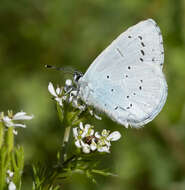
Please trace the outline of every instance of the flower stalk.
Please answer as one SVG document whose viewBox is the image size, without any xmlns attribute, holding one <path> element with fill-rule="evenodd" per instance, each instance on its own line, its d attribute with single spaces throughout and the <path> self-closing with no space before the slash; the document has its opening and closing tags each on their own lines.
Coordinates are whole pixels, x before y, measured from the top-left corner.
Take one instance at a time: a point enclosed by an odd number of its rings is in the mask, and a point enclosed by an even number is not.
<svg viewBox="0 0 185 190">
<path fill-rule="evenodd" d="M 2 122 L 0 122 L 0 150 L 2 148 L 4 141 L 4 127 Z"/>
<path fill-rule="evenodd" d="M 65 162 L 67 159 L 67 147 L 70 135 L 71 127 L 70 125 L 69 127 L 67 127 L 65 128 L 63 140 L 61 154 L 61 163 Z"/>
<path fill-rule="evenodd" d="M 13 127 L 9 127 L 6 135 L 6 141 L 8 154 L 11 153 L 14 147 L 14 136 L 13 132 L 14 128 Z"/>
</svg>

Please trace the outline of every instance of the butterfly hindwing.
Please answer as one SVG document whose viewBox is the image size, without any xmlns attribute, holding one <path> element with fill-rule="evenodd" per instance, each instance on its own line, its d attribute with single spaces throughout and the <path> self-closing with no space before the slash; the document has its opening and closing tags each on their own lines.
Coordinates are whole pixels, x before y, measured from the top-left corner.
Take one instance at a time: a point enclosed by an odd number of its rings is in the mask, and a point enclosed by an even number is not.
<svg viewBox="0 0 185 190">
<path fill-rule="evenodd" d="M 106 48 L 95 60 L 82 78 L 80 84 L 84 83 L 87 85 L 81 85 L 80 92 L 82 98 L 87 104 L 92 105 L 96 108 L 106 113 L 114 120 L 126 126 L 130 125 L 136 127 L 142 126 L 152 120 L 161 110 L 165 102 L 167 94 L 167 85 L 162 70 L 164 59 L 164 52 L 162 42 L 162 38 L 159 27 L 156 24 L 152 19 L 150 19 L 141 22 L 130 28 L 123 33 Z"/>
</svg>

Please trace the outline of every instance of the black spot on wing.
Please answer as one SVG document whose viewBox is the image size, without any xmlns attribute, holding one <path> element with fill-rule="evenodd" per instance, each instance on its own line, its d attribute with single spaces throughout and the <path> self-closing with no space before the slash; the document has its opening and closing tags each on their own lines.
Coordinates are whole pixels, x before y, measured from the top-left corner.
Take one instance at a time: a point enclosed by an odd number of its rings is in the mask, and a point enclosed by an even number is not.
<svg viewBox="0 0 185 190">
<path fill-rule="evenodd" d="M 142 36 L 138 36 L 139 39 L 142 40 Z"/>
<path fill-rule="evenodd" d="M 141 44 L 144 48 L 145 46 L 145 45 L 142 41 Z"/>
<path fill-rule="evenodd" d="M 118 106 L 117 106 L 113 109 L 117 110 L 118 108 Z"/>
<path fill-rule="evenodd" d="M 139 60 L 143 62 L 144 61 L 143 58 L 139 58 L 141 59 Z"/>
<path fill-rule="evenodd" d="M 140 50 L 142 55 L 144 56 L 145 54 L 146 53 L 142 50 Z"/>
</svg>

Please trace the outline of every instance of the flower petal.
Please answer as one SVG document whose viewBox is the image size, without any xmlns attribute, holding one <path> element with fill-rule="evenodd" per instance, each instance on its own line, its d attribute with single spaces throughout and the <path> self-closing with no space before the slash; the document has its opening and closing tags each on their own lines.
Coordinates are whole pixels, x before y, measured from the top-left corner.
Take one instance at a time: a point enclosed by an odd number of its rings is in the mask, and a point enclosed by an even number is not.
<svg viewBox="0 0 185 190">
<path fill-rule="evenodd" d="M 90 115 L 93 116 L 93 110 L 89 110 Z"/>
<path fill-rule="evenodd" d="M 14 116 L 15 117 L 20 117 L 26 115 L 26 112 L 20 111 L 21 112 L 17 112 Z"/>
<path fill-rule="evenodd" d="M 81 130 L 85 129 L 83 128 L 83 124 L 84 123 L 80 122 L 79 126 Z"/>
<path fill-rule="evenodd" d="M 96 132 L 95 135 L 95 137 L 99 139 L 100 138 L 102 137 L 100 136 L 99 132 Z"/>
<path fill-rule="evenodd" d="M 30 116 L 25 113 L 26 112 L 20 112 L 16 113 L 13 117 L 13 120 L 29 120 L 33 119 L 33 115 L 30 115 Z"/>
<path fill-rule="evenodd" d="M 90 126 L 89 124 L 86 124 L 83 130 L 83 133 L 81 135 L 83 139 L 88 133 Z"/>
<path fill-rule="evenodd" d="M 83 152 L 87 154 L 90 153 L 90 148 L 88 147 L 83 147 Z"/>
<path fill-rule="evenodd" d="M 97 149 L 97 145 L 94 140 L 95 139 L 92 139 L 92 143 L 90 144 L 90 148 L 93 152 L 94 151 Z"/>
<path fill-rule="evenodd" d="M 4 116 L 2 120 L 3 120 L 5 126 L 8 127 L 12 127 L 14 125 L 12 121 L 13 120 L 8 117 L 9 116 Z"/>
<path fill-rule="evenodd" d="M 14 135 L 17 135 L 18 133 L 18 131 L 14 129 L 13 132 Z"/>
<path fill-rule="evenodd" d="M 49 81 L 48 90 L 50 93 L 51 94 L 56 97 L 57 97 L 57 95 L 54 88 L 53 84 L 50 82 Z"/>
<path fill-rule="evenodd" d="M 4 116 L 3 119 L 4 122 L 11 122 L 12 121 L 8 116 Z"/>
<path fill-rule="evenodd" d="M 104 144 L 106 144 L 106 146 L 110 147 L 111 145 L 110 141 L 106 140 L 104 140 Z"/>
<path fill-rule="evenodd" d="M 109 148 L 110 147 L 104 146 L 100 147 L 98 149 L 99 152 L 105 152 L 110 153 Z"/>
<path fill-rule="evenodd" d="M 13 127 L 19 127 L 26 128 L 26 125 L 24 124 L 17 124 L 13 123 Z"/>
<path fill-rule="evenodd" d="M 73 96 L 69 96 L 69 103 L 71 103 L 73 99 Z"/>
<path fill-rule="evenodd" d="M 107 138 L 107 140 L 112 141 L 116 141 L 120 139 L 121 138 L 121 134 L 117 131 L 115 131 L 111 133 Z"/>
<path fill-rule="evenodd" d="M 56 94 L 59 95 L 60 95 L 62 91 L 58 86 L 56 89 Z"/>
<path fill-rule="evenodd" d="M 95 114 L 94 113 L 94 117 L 99 120 L 101 120 L 103 119 L 99 116 Z"/>
<path fill-rule="evenodd" d="M 82 150 L 83 152 L 87 154 L 90 153 L 90 146 L 82 141 L 81 140 Z"/>
<path fill-rule="evenodd" d="M 60 104 L 58 105 L 63 106 L 63 99 L 58 97 L 55 98 L 55 100 Z"/>
<path fill-rule="evenodd" d="M 82 147 L 80 141 L 81 140 L 79 140 L 75 141 L 75 143 L 76 147 L 81 148 Z"/>
</svg>

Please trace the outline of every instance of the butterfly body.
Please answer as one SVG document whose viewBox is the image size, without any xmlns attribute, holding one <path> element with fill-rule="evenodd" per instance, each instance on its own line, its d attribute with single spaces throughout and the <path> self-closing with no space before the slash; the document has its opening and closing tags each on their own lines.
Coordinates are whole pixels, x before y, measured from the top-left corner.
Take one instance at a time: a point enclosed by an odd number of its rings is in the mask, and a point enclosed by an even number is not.
<svg viewBox="0 0 185 190">
<path fill-rule="evenodd" d="M 159 27 L 157 25 L 152 19 L 148 19 L 137 24 L 124 32 L 115 40 L 96 58 L 87 71 L 78 81 L 79 90 L 79 94 L 81 98 L 86 104 L 91 105 L 97 109 L 105 113 L 113 120 L 127 127 L 129 125 L 136 128 L 144 125 L 154 119 L 154 118 L 161 110 L 166 100 L 167 94 L 167 84 L 162 70 L 164 59 L 164 54 L 162 38 Z"/>
</svg>

